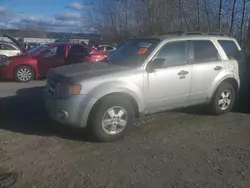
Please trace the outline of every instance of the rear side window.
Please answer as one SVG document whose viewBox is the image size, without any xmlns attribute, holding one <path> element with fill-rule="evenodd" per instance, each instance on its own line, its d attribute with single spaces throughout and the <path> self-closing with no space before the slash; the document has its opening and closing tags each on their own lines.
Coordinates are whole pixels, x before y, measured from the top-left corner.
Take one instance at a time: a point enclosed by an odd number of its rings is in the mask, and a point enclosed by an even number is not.
<svg viewBox="0 0 250 188">
<path fill-rule="evenodd" d="M 42 51 L 42 56 L 47 58 L 57 56 L 61 57 L 65 55 L 65 45 L 61 45 L 57 46 L 54 46 L 48 49 L 46 49 L 43 53 Z"/>
<path fill-rule="evenodd" d="M 99 47 L 98 50 L 103 51 L 105 50 L 105 47 L 103 46 L 101 47 Z"/>
<path fill-rule="evenodd" d="M 108 47 L 107 45 L 106 50 L 113 50 L 113 47 L 109 46 Z"/>
<path fill-rule="evenodd" d="M 6 44 L 2 44 L 0 45 L 1 47 L 0 48 L 3 50 L 17 50 L 15 48 L 10 45 Z"/>
<path fill-rule="evenodd" d="M 207 40 L 194 40 L 196 41 L 192 41 L 193 46 L 194 58 L 194 63 L 198 64 L 199 63 L 207 63 L 211 62 L 220 61 L 221 60 L 219 56 L 219 54 L 217 50 L 212 42 Z"/>
<path fill-rule="evenodd" d="M 222 47 L 229 59 L 233 59 L 238 60 L 238 61 L 242 59 L 241 56 L 241 52 L 238 48 L 234 41 L 228 40 L 218 40 L 219 43 Z"/>
<path fill-rule="evenodd" d="M 73 45 L 72 47 L 71 45 L 70 52 L 70 53 L 76 55 L 89 53 L 88 48 L 83 47 L 85 46 L 79 45 Z"/>
</svg>

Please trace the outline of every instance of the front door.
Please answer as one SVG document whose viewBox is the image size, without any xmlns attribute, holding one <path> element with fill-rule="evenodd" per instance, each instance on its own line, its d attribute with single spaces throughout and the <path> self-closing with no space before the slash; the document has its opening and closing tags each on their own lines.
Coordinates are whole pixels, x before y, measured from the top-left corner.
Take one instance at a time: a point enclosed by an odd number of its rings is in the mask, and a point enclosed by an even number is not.
<svg viewBox="0 0 250 188">
<path fill-rule="evenodd" d="M 52 68 L 57 68 L 55 67 L 63 66 L 64 64 L 66 52 L 66 45 L 62 44 L 61 45 L 53 46 L 47 49 L 42 52 L 37 56 L 38 64 L 38 69 L 41 76 L 45 76 L 47 71 Z"/>
<path fill-rule="evenodd" d="M 190 91 L 190 87 L 192 70 L 192 65 L 189 65 L 189 51 L 188 46 L 186 41 L 180 41 L 176 42 L 169 42 L 163 45 L 156 54 L 152 60 L 147 66 L 151 63 L 158 59 L 164 59 L 166 60 L 151 73 L 146 72 L 144 78 L 145 86 L 144 90 L 145 96 L 145 100 L 147 103 L 146 110 L 153 110 L 160 111 L 177 107 L 184 106 L 188 101 Z"/>
</svg>

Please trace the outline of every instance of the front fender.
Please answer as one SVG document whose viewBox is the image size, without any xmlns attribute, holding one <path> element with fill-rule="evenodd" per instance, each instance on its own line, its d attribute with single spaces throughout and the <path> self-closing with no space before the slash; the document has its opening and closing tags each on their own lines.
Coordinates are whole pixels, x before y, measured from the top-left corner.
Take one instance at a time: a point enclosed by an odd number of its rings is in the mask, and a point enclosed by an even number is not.
<svg viewBox="0 0 250 188">
<path fill-rule="evenodd" d="M 129 95 L 132 97 L 133 97 L 137 104 L 139 109 L 139 112 L 143 112 L 145 109 L 144 100 L 142 92 L 140 88 L 139 88 L 135 85 L 128 82 L 121 81 L 117 81 L 113 82 L 112 80 L 112 82 L 104 83 L 100 85 L 99 85 L 92 90 L 90 91 L 90 95 L 91 95 L 99 100 L 100 99 L 105 96 L 114 93 L 124 93 Z"/>
</svg>

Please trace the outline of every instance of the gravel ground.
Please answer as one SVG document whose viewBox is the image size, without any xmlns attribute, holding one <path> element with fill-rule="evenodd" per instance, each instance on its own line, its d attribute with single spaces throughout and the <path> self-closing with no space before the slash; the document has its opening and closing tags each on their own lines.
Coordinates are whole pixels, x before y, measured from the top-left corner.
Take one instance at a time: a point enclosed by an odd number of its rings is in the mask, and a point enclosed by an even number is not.
<svg viewBox="0 0 250 188">
<path fill-rule="evenodd" d="M 39 187 L 60 188 L 78 188 L 135 187 L 150 188 L 154 187 L 165 188 L 171 187 L 182 188 L 250 188 L 250 117 L 245 108 L 226 115 L 222 116 L 209 116 L 201 106 L 178 111 L 164 113 L 146 117 L 138 121 L 132 134 L 114 143 L 94 143 L 82 130 L 74 130 L 58 124 L 49 119 L 44 109 L 41 94 L 44 81 L 37 81 L 26 84 L 10 83 L 0 83 L 1 106 L 0 121 L 0 173 L 13 172 L 17 174 L 17 183 L 12 187 L 21 188 L 35 188 Z"/>
</svg>

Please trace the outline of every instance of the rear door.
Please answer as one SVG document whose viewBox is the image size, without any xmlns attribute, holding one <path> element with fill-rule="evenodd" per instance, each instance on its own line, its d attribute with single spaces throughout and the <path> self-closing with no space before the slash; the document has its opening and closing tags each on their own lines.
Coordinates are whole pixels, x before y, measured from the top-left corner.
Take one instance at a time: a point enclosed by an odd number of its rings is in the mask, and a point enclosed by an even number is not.
<svg viewBox="0 0 250 188">
<path fill-rule="evenodd" d="M 59 45 L 50 47 L 40 53 L 36 58 L 38 62 L 38 68 L 40 75 L 44 76 L 49 69 L 54 68 L 61 66 L 65 65 L 64 64 L 66 53 L 66 46 L 65 44 L 61 44 Z"/>
<path fill-rule="evenodd" d="M 190 43 L 192 51 L 192 62 L 193 66 L 192 77 L 191 85 L 190 102 L 202 101 L 203 100 L 207 99 L 209 96 L 209 90 L 212 86 L 219 74 L 223 74 L 223 72 L 226 72 L 226 64 L 222 59 L 219 53 L 219 52 L 213 42 L 214 41 L 208 40 L 191 40 Z"/>
</svg>

